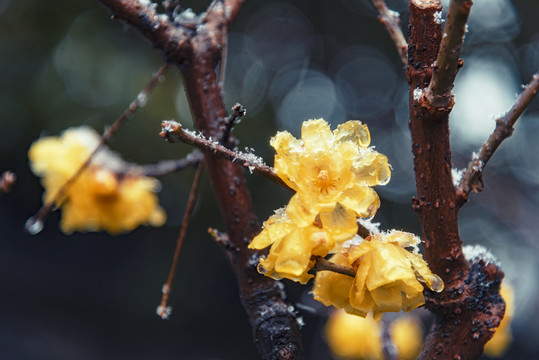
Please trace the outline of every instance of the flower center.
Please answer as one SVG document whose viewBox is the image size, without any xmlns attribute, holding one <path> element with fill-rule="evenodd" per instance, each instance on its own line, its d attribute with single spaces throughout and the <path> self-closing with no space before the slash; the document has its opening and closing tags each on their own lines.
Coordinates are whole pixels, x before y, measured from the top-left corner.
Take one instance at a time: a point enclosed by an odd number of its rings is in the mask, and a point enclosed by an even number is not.
<svg viewBox="0 0 539 360">
<path fill-rule="evenodd" d="M 320 190 L 320 192 L 326 193 L 326 195 L 329 191 L 329 188 L 333 186 L 331 179 L 327 170 L 320 170 L 318 175 L 317 178 L 317 184 Z"/>
</svg>

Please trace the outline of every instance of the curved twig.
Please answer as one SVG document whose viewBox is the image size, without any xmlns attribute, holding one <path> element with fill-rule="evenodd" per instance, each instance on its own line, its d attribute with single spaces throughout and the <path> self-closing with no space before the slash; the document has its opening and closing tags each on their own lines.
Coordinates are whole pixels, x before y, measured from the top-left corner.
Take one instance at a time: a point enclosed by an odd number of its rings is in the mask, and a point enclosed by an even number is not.
<svg viewBox="0 0 539 360">
<path fill-rule="evenodd" d="M 482 175 L 484 167 L 497 149 L 504 140 L 512 135 L 514 130 L 513 126 L 524 111 L 537 94 L 539 87 L 539 71 L 532 76 L 532 79 L 521 94 L 519 95 L 511 109 L 503 116 L 497 119 L 495 129 L 488 139 L 481 147 L 478 152 L 469 163 L 467 169 L 460 182 L 457 189 L 459 197 L 458 202 L 460 207 L 467 201 L 470 191 L 479 192 L 483 190 Z"/>
</svg>

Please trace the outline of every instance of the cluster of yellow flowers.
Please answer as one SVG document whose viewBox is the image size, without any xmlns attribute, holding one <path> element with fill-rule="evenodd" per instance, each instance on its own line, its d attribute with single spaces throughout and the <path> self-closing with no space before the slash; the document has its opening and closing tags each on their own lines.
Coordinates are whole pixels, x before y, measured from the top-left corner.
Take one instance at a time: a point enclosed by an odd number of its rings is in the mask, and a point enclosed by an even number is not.
<svg viewBox="0 0 539 360">
<path fill-rule="evenodd" d="M 370 148 L 370 135 L 367 126 L 358 121 L 347 121 L 332 132 L 328 124 L 322 119 L 303 122 L 301 140 L 294 138 L 289 132 L 280 132 L 269 142 L 276 151 L 274 168 L 278 176 L 296 192 L 285 208 L 279 210 L 265 222 L 262 232 L 254 238 L 249 247 L 256 249 L 271 247 L 267 256 L 260 259 L 258 271 L 275 279 L 287 278 L 304 284 L 314 276 L 308 273 L 314 265 L 315 257 L 324 257 L 331 253 L 336 253 L 330 260 L 337 264 L 352 267 L 356 273 L 355 277 L 334 273 L 319 272 L 315 280 L 314 292 L 316 300 L 364 317 L 371 310 L 377 320 L 384 311 L 409 311 L 424 303 L 422 281 L 433 290 L 442 291 L 443 284 L 440 278 L 432 274 L 416 248 L 420 240 L 411 234 L 395 231 L 385 234 L 372 235 L 363 240 L 357 236 L 357 218 L 372 219 L 380 204 L 379 197 L 371 186 L 387 184 L 391 175 L 387 157 Z M 404 248 L 413 247 L 413 254 Z"/>
<path fill-rule="evenodd" d="M 95 156 L 90 165 L 69 188 L 64 198 L 56 199 L 56 205 L 62 208 L 61 230 L 66 233 L 77 231 L 96 231 L 105 230 L 112 234 L 130 231 L 143 224 L 162 226 L 166 219 L 166 212 L 159 206 L 156 192 L 160 184 L 156 179 L 147 177 L 121 173 L 118 171 L 124 164 L 123 160 L 109 149 L 103 148 Z M 44 137 L 34 143 L 29 150 L 29 155 L 32 171 L 37 175 L 42 177 L 42 183 L 45 189 L 44 202 L 52 201 L 60 188 L 73 176 L 98 145 L 101 137 L 90 127 L 80 127 L 66 130 L 60 137 Z"/>
</svg>

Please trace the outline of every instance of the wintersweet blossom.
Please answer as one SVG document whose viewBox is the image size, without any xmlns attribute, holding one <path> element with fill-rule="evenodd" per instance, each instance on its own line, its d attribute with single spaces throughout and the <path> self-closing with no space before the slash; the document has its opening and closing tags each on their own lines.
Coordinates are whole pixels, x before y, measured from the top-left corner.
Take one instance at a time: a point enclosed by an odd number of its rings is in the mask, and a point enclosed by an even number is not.
<svg viewBox="0 0 539 360">
<path fill-rule="evenodd" d="M 160 206 L 155 192 L 159 186 L 159 182 L 152 178 L 120 173 L 116 170 L 125 165 L 119 156 L 108 149 L 103 147 L 96 155 L 90 165 L 69 188 L 64 198 L 56 200 L 56 205 L 62 208 L 61 230 L 66 233 L 77 231 L 96 231 L 105 230 L 112 234 L 130 231 L 143 224 L 158 226 L 164 225 L 166 214 Z M 42 178 L 42 183 L 45 189 L 44 202 L 53 200 L 58 191 L 86 160 L 99 143 L 100 137 L 95 131 L 87 127 L 67 129 L 60 137 L 45 137 L 35 142 L 29 150 L 29 155 L 32 171 Z"/>
<path fill-rule="evenodd" d="M 507 350 L 512 341 L 512 336 L 510 326 L 513 317 L 514 305 L 514 295 L 512 287 L 502 282 L 500 293 L 506 304 L 505 314 L 493 337 L 485 344 L 484 353 L 488 356 L 494 358 L 502 356 Z"/>
<path fill-rule="evenodd" d="M 334 311 L 328 320 L 325 327 L 325 336 L 332 353 L 338 358 L 342 359 L 359 360 L 363 359 L 374 360 L 383 359 L 382 344 L 382 324 L 373 320 L 372 315 L 364 318 L 348 314 L 343 311 Z"/>
<path fill-rule="evenodd" d="M 423 332 L 421 322 L 412 312 L 410 315 L 400 315 L 390 323 L 389 332 L 390 337 L 393 344 L 397 350 L 397 359 L 402 360 L 413 360 L 417 359 L 421 351 L 423 344 Z"/>
<path fill-rule="evenodd" d="M 375 321 L 370 314 L 365 318 L 349 314 L 342 310 L 338 310 L 331 313 L 325 327 L 325 337 L 331 351 L 338 359 L 360 360 L 364 359 L 373 360 L 384 358 L 382 349 L 384 328 L 388 323 Z M 423 342 L 422 327 L 420 322 L 416 316 L 406 314 L 398 316 L 389 322 L 389 339 L 396 349 L 396 358 L 400 360 L 412 360 L 418 358 Z"/>
<path fill-rule="evenodd" d="M 356 272 L 355 278 L 335 273 L 320 272 L 316 275 L 314 289 L 314 298 L 326 305 L 331 305 L 341 308 L 350 313 L 364 317 L 368 312 L 372 311 L 375 319 L 379 320 L 384 312 L 410 311 L 424 304 L 423 287 L 421 283 L 425 283 L 432 291 L 443 291 L 443 282 L 439 277 L 431 272 L 418 250 L 417 246 L 421 240 L 412 234 L 399 231 L 392 231 L 388 233 L 373 234 L 359 244 L 353 244 L 344 252 L 335 255 L 329 260 L 340 265 L 352 267 Z M 405 247 L 412 247 L 412 252 L 408 251 Z"/>
<path fill-rule="evenodd" d="M 338 203 L 353 211 L 356 216 L 370 218 L 374 215 L 379 206 L 379 197 L 370 186 L 387 184 L 390 177 L 390 168 L 386 157 L 370 148 L 370 135 L 367 126 L 358 121 L 349 121 L 340 125 L 332 133 L 327 122 L 322 119 L 305 121 L 302 126 L 301 139 L 297 139 L 287 132 L 280 132 L 269 142 L 276 151 L 274 168 L 278 176 L 296 192 L 288 206 L 288 213 L 295 213 L 309 224 L 318 213 L 333 211 Z"/>
<path fill-rule="evenodd" d="M 333 213 L 344 213 L 344 216 L 332 216 L 324 213 L 316 222 L 302 226 L 298 225 L 299 219 L 290 218 L 284 208 L 279 210 L 264 223 L 262 232 L 254 238 L 249 247 L 255 249 L 264 249 L 271 246 L 268 256 L 261 258 L 258 267 L 259 272 L 275 279 L 287 278 L 304 284 L 314 276 L 307 272 L 315 265 L 312 256 L 326 256 L 337 245 L 353 237 L 357 231 L 357 224 L 354 216 L 346 216 L 346 211 L 341 208 Z"/>
</svg>

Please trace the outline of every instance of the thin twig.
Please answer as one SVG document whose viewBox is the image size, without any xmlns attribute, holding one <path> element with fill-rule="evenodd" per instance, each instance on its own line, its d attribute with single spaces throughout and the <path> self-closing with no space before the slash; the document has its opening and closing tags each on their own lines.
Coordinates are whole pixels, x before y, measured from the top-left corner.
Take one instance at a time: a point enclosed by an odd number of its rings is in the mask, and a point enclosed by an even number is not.
<svg viewBox="0 0 539 360">
<path fill-rule="evenodd" d="M 246 115 L 246 110 L 241 104 L 237 103 L 232 107 L 232 113 L 225 119 L 225 123 L 222 137 L 220 142 L 226 146 L 229 140 L 230 135 L 235 126 L 239 123 L 240 119 Z"/>
<path fill-rule="evenodd" d="M 453 102 L 452 90 L 459 67 L 459 58 L 461 48 L 467 28 L 467 21 L 473 2 L 472 0 L 451 0 L 440 48 L 436 62 L 435 62 L 433 75 L 426 93 L 426 97 L 430 105 L 437 107 L 451 107 Z M 436 13 L 435 16 L 439 15 L 438 19 L 441 19 L 441 13 Z"/>
<path fill-rule="evenodd" d="M 399 13 L 388 9 L 384 1 L 382 0 L 371 0 L 372 4 L 375 6 L 379 13 L 378 19 L 386 28 L 395 45 L 402 62 L 406 66 L 408 63 L 407 52 L 408 46 L 405 38 L 400 26 L 400 20 Z"/>
<path fill-rule="evenodd" d="M 352 268 L 336 264 L 329 261 L 320 256 L 312 256 L 311 259 L 316 261 L 313 267 L 316 271 L 330 271 L 352 277 L 355 277 L 356 273 Z"/>
<path fill-rule="evenodd" d="M 502 142 L 512 134 L 514 130 L 513 126 L 526 108 L 537 94 L 539 87 L 539 71 L 532 76 L 532 80 L 518 97 L 511 109 L 503 116 L 497 119 L 495 129 L 488 139 L 481 147 L 477 153 L 470 162 L 458 186 L 459 204 L 461 206 L 465 203 L 471 191 L 478 192 L 482 191 L 483 186 L 482 181 L 482 172 L 484 167 Z"/>
<path fill-rule="evenodd" d="M 163 293 L 161 302 L 157 309 L 157 314 L 163 319 L 167 319 L 171 313 L 171 309 L 168 305 L 168 300 L 171 289 L 174 276 L 178 262 L 179 256 L 188 225 L 192 214 L 197 197 L 198 188 L 200 183 L 201 175 L 204 167 L 204 163 L 200 162 L 197 167 L 197 170 L 195 174 L 189 195 L 188 200 L 179 233 L 171 267 L 168 276 L 167 281 L 163 286 L 162 291 Z"/>
<path fill-rule="evenodd" d="M 203 159 L 203 154 L 198 150 L 194 150 L 185 157 L 177 160 L 164 160 L 157 163 L 156 164 L 146 165 L 131 164 L 127 165 L 125 169 L 121 169 L 120 173 L 140 176 L 155 177 L 161 177 L 184 169 L 190 166 L 195 166 Z"/>
<path fill-rule="evenodd" d="M 7 193 L 11 191 L 13 186 L 15 185 L 17 177 L 15 173 L 9 170 L 5 170 L 0 176 L 0 195 L 3 193 Z"/>
<path fill-rule="evenodd" d="M 262 160 L 254 155 L 231 150 L 222 145 L 199 134 L 183 129 L 181 125 L 177 122 L 171 120 L 162 122 L 162 129 L 160 136 L 169 142 L 174 143 L 182 142 L 196 147 L 207 152 L 214 154 L 215 156 L 223 158 L 247 168 L 252 173 L 258 173 L 283 186 L 290 189 L 278 176 L 272 168 L 264 164 Z"/>
<path fill-rule="evenodd" d="M 42 230 L 44 221 L 54 207 L 56 203 L 62 201 L 70 187 L 90 164 L 93 158 L 100 150 L 103 146 L 109 143 L 112 138 L 126 121 L 131 117 L 136 110 L 145 105 L 151 92 L 162 79 L 168 68 L 168 64 L 161 65 L 161 67 L 120 116 L 105 132 L 102 136 L 98 144 L 85 161 L 77 170 L 59 189 L 50 200 L 41 207 L 36 214 L 28 219 L 25 224 L 25 230 L 29 233 L 33 235 L 38 233 Z"/>
</svg>

